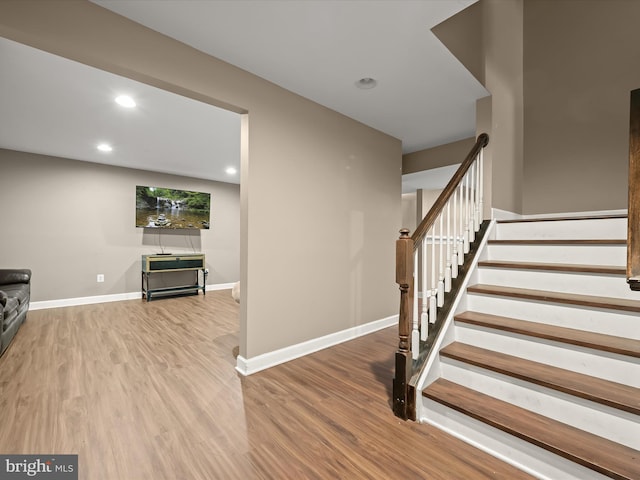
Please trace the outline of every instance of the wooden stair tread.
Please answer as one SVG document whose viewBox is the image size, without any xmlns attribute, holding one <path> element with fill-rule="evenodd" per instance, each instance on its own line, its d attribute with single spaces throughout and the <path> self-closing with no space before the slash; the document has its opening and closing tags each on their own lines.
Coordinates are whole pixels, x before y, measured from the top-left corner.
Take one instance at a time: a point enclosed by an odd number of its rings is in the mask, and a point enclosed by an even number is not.
<svg viewBox="0 0 640 480">
<path fill-rule="evenodd" d="M 478 284 L 467 288 L 467 292 L 474 293 L 495 295 L 549 302 L 599 308 L 627 311 L 636 312 L 640 312 L 640 301 L 616 298 L 547 291 L 503 286 Z"/>
<path fill-rule="evenodd" d="M 640 479 L 640 451 L 619 444 L 489 396 L 440 378 L 423 390 L 424 396 L 494 427 L 598 472 L 616 479 L 635 480 Z"/>
<path fill-rule="evenodd" d="M 441 350 L 440 355 L 535 384 L 617 409 L 640 415 L 640 389 L 618 383 L 540 363 L 462 343 L 454 342 Z"/>
<path fill-rule="evenodd" d="M 640 358 L 640 340 L 619 337 L 541 323 L 476 312 L 467 311 L 455 316 L 456 321 L 462 322 L 534 337 L 541 338 L 618 354 Z"/>
<path fill-rule="evenodd" d="M 626 266 L 604 265 L 586 265 L 559 263 L 518 262 L 514 261 L 486 260 L 478 262 L 478 266 L 485 267 L 506 268 L 551 271 L 574 272 L 600 274 L 626 275 Z"/>
<path fill-rule="evenodd" d="M 628 214 L 610 214 L 608 215 L 595 215 L 575 216 L 553 217 L 547 217 L 531 218 L 519 219 L 499 220 L 496 222 L 500 224 L 519 223 L 544 222 L 553 221 L 561 221 L 584 220 L 592 220 L 611 219 L 628 218 Z"/>
<path fill-rule="evenodd" d="M 491 245 L 626 245 L 627 241 L 626 239 L 495 239 L 487 241 Z"/>
</svg>

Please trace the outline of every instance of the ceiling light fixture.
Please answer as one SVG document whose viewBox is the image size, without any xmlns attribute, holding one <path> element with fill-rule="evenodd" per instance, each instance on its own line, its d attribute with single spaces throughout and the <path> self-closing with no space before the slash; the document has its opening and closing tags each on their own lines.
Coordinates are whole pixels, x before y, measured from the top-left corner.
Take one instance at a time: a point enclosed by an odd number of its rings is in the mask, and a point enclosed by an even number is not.
<svg viewBox="0 0 640 480">
<path fill-rule="evenodd" d="M 110 145 L 105 143 L 100 143 L 102 144 L 97 145 L 97 149 L 103 152 L 111 152 L 113 149 Z"/>
<path fill-rule="evenodd" d="M 126 108 L 133 108 L 136 106 L 136 102 L 129 96 L 125 95 L 121 95 L 117 97 L 116 96 L 115 100 L 118 104 Z"/>
<path fill-rule="evenodd" d="M 236 168 L 232 167 L 228 167 L 225 171 L 227 174 L 232 175 L 236 174 L 237 172 Z"/>
<path fill-rule="evenodd" d="M 377 81 L 373 78 L 369 77 L 365 77 L 355 82 L 356 87 L 360 89 L 371 89 L 377 86 Z"/>
</svg>

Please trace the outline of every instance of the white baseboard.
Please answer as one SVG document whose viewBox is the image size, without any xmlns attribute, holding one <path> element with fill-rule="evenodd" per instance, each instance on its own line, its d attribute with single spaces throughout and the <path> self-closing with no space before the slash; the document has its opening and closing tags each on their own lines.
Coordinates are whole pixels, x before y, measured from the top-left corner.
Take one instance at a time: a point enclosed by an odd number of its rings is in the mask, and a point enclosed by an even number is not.
<svg viewBox="0 0 640 480">
<path fill-rule="evenodd" d="M 141 292 L 132 292 L 127 293 L 104 295 L 72 298 L 43 301 L 31 302 L 29 306 L 29 310 L 35 310 L 64 307 L 111 302 L 137 299 L 141 298 Z"/>
<path fill-rule="evenodd" d="M 236 370 L 242 375 L 247 376 L 269 368 L 315 352 L 362 336 L 397 324 L 398 320 L 398 315 L 393 315 L 382 319 L 354 327 L 274 351 L 259 355 L 252 358 L 245 358 L 239 355 L 237 358 Z"/>
<path fill-rule="evenodd" d="M 231 290 L 236 282 L 230 282 L 232 283 L 215 284 L 206 286 L 206 291 L 227 290 Z"/>
<path fill-rule="evenodd" d="M 588 211 L 566 212 L 555 213 L 547 214 L 533 214 L 523 215 L 520 217 L 524 219 L 547 218 L 579 217 L 603 216 L 614 215 L 628 215 L 628 209 L 618 209 L 616 210 L 610 210 Z"/>
<path fill-rule="evenodd" d="M 142 293 L 138 291 L 134 292 L 105 295 L 72 298 L 44 301 L 30 302 L 29 310 L 35 310 L 83 305 L 121 301 L 138 299 L 142 298 Z M 206 291 L 224 290 L 231 289 L 235 282 L 231 283 L 206 285 Z"/>
<path fill-rule="evenodd" d="M 588 211 L 567 212 L 540 214 L 528 214 L 524 215 L 495 208 L 492 208 L 491 212 L 492 219 L 501 220 L 520 220 L 525 219 L 548 218 L 580 217 L 589 216 L 625 215 L 629 213 L 627 209 Z"/>
<path fill-rule="evenodd" d="M 491 208 L 491 220 L 514 220 L 521 219 L 523 216 L 520 214 L 516 213 L 495 208 Z"/>
</svg>

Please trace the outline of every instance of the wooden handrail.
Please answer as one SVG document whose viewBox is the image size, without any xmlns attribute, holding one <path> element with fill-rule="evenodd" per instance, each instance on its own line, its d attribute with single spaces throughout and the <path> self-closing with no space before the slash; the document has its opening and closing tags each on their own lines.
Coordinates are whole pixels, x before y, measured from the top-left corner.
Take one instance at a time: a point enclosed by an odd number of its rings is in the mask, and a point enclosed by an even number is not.
<svg viewBox="0 0 640 480">
<path fill-rule="evenodd" d="M 410 381 L 415 369 L 420 362 L 420 342 L 426 342 L 427 328 L 425 318 L 437 315 L 437 307 L 444 307 L 444 294 L 451 291 L 452 277 L 457 277 L 458 265 L 462 265 L 464 253 L 469 252 L 469 244 L 475 232 L 479 230 L 482 217 L 481 187 L 482 183 L 482 149 L 488 144 L 489 136 L 483 132 L 477 139 L 473 147 L 414 233 L 411 238 L 407 229 L 401 230 L 401 235 L 396 244 L 396 280 L 401 292 L 399 319 L 399 342 L 395 357 L 395 375 L 393 381 L 393 408 L 395 415 L 401 418 L 415 420 L 416 410 L 415 387 Z M 436 289 L 434 285 L 436 274 L 435 266 L 432 266 L 432 292 L 422 294 L 423 310 L 422 316 L 416 316 L 417 305 L 415 287 L 414 266 L 418 259 L 416 250 L 423 242 L 430 231 L 432 236 L 432 258 L 435 251 L 435 221 L 440 218 L 439 237 L 440 280 Z M 470 196 L 464 200 L 460 199 L 460 206 L 464 201 L 468 210 L 464 234 L 461 215 L 459 237 L 455 229 L 452 236 L 449 230 L 449 219 L 450 201 L 459 187 L 463 185 L 465 178 L 469 179 L 467 173 L 479 158 L 479 163 L 470 173 L 474 183 L 467 192 L 475 188 L 473 201 Z M 454 248 L 453 255 L 455 260 L 449 257 L 449 247 L 454 241 L 457 245 L 464 237 L 464 249 L 460 243 L 459 254 Z M 444 263 L 443 240 L 447 246 L 447 263 L 446 276 L 443 272 Z M 445 206 L 447 210 L 447 222 L 446 241 L 444 233 L 443 218 Z M 427 286 L 426 277 L 423 281 L 423 289 Z M 422 329 L 417 325 L 420 321 L 424 322 Z M 455 263 L 455 270 L 448 268 Z M 457 193 L 454 199 L 454 211 L 457 197 Z"/>
<path fill-rule="evenodd" d="M 628 200 L 628 225 L 627 248 L 627 282 L 632 290 L 640 290 L 640 89 L 631 91 L 630 108 L 629 160 L 629 170 L 628 181 L 629 185 Z"/>
<path fill-rule="evenodd" d="M 420 244 L 442 210 L 453 194 L 466 173 L 480 152 L 489 142 L 489 136 L 485 133 L 481 133 L 478 137 L 472 149 L 436 200 L 411 237 L 414 243 L 414 249 Z"/>
</svg>

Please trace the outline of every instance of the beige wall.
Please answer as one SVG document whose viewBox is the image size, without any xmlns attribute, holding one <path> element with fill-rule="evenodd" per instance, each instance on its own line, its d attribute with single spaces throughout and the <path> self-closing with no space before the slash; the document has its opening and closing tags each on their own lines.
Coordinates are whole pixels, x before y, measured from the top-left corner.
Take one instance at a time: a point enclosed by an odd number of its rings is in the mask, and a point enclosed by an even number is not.
<svg viewBox="0 0 640 480">
<path fill-rule="evenodd" d="M 241 316 L 240 354 L 247 359 L 284 347 L 392 315 L 397 313 L 397 289 L 394 283 L 394 245 L 401 217 L 401 141 L 389 137 L 241 70 L 87 2 L 70 1 L 48 2 L 0 2 L 0 35 L 78 61 L 242 113 L 249 112 L 243 120 L 243 153 L 241 177 L 241 279 L 244 283 Z"/>
<path fill-rule="evenodd" d="M 477 105 L 477 134 L 486 133 L 490 134 L 490 143 L 485 153 L 485 217 L 491 207 L 516 212 L 522 212 L 522 193 L 524 150 L 523 63 L 524 54 L 523 39 L 523 0 L 481 0 L 435 27 L 433 31 L 444 44 L 487 89 L 492 96 L 480 100 Z"/>
<path fill-rule="evenodd" d="M 30 268 L 33 272 L 33 301 L 43 301 L 125 293 L 140 292 L 141 255 L 160 252 L 159 242 L 171 253 L 205 252 L 209 272 L 208 285 L 235 282 L 239 277 L 239 262 L 240 198 L 238 185 L 103 165 L 29 153 L 0 149 L 0 190 L 4 205 L 3 216 L 4 234 L 0 254 L 0 265 L 9 268 Z M 206 192 L 212 195 L 211 230 L 153 231 L 135 227 L 135 185 L 150 185 Z M 96 283 L 97 273 L 105 274 L 105 283 Z"/>
<path fill-rule="evenodd" d="M 432 28 L 432 32 L 467 69 L 481 83 L 485 86 L 485 58 L 483 54 L 484 50 L 484 31 L 482 19 L 484 2 L 479 0 L 457 14 Z"/>
<path fill-rule="evenodd" d="M 640 30 L 637 23 L 640 18 L 640 2 L 623 0 L 594 1 L 590 0 L 557 1 L 553 0 L 537 0 L 525 2 L 525 57 L 524 68 L 525 118 L 524 213 L 530 213 L 619 209 L 627 207 L 627 184 L 629 113 L 630 91 L 640 86 Z"/>
<path fill-rule="evenodd" d="M 409 174 L 462 163 L 471 150 L 475 143 L 475 137 L 465 139 L 403 155 L 402 160 L 402 166 L 403 174 Z M 407 228 L 413 232 L 435 202 L 443 189 L 429 190 L 423 188 L 414 193 L 402 194 L 402 228 Z"/>
<path fill-rule="evenodd" d="M 471 137 L 466 139 L 402 155 L 402 174 L 409 174 L 462 163 L 465 158 L 475 143 L 475 139 Z M 412 233 L 419 223 L 429 210 L 442 191 L 442 189 L 436 190 L 419 189 L 418 192 L 402 194 L 402 228 L 408 228 Z"/>
<path fill-rule="evenodd" d="M 415 231 L 417 224 L 417 216 L 418 209 L 417 198 L 416 191 L 412 193 L 408 193 L 402 194 L 402 214 L 401 227 L 407 229 L 411 232 Z"/>
<path fill-rule="evenodd" d="M 422 217 L 426 216 L 429 211 L 442 192 L 442 189 L 437 189 L 433 190 L 422 190 Z"/>
<path fill-rule="evenodd" d="M 490 133 L 491 149 L 487 154 L 491 168 L 490 173 L 492 185 L 489 200 L 494 208 L 520 213 L 522 209 L 522 197 L 521 192 L 523 177 L 524 145 L 523 86 L 522 70 L 523 60 L 523 0 L 483 0 L 483 35 L 485 88 L 491 93 L 491 129 Z"/>
<path fill-rule="evenodd" d="M 471 137 L 465 139 L 435 147 L 430 148 L 403 155 L 402 162 L 402 174 L 408 174 L 455 164 L 460 164 L 466 157 L 475 143 L 475 138 Z"/>
<path fill-rule="evenodd" d="M 525 214 L 620 209 L 627 207 L 628 125 L 630 91 L 640 86 L 640 65 L 636 60 L 640 52 L 640 32 L 636 26 L 640 14 L 640 2 L 623 0 L 482 0 L 435 28 L 434 32 L 477 78 L 481 79 L 493 96 L 478 103 L 478 133 L 486 131 L 492 136 L 485 156 L 491 184 L 485 187 L 485 198 L 493 207 Z"/>
<path fill-rule="evenodd" d="M 421 190 L 416 191 L 418 192 L 402 194 L 402 228 L 408 228 L 412 234 L 422 219 L 426 215 L 443 190 Z"/>
</svg>

